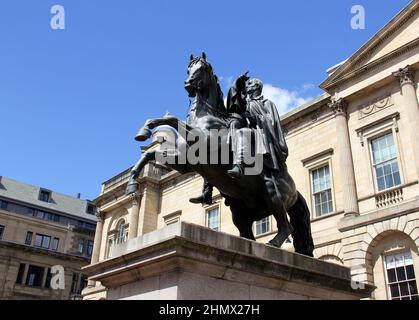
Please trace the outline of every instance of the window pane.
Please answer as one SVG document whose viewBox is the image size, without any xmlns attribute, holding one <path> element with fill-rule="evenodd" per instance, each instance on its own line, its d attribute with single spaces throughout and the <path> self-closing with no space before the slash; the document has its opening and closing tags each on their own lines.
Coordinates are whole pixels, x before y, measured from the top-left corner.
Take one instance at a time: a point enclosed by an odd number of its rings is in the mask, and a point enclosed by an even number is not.
<svg viewBox="0 0 419 320">
<path fill-rule="evenodd" d="M 259 235 L 267 233 L 270 231 L 270 222 L 269 217 L 268 217 L 256 222 L 256 235 Z"/>
<path fill-rule="evenodd" d="M 218 231 L 219 227 L 219 209 L 217 208 L 209 211 L 208 212 L 208 228 Z"/>
<path fill-rule="evenodd" d="M 373 164 L 375 168 L 377 182 L 377 186 L 379 191 L 385 190 L 401 184 L 401 180 L 397 158 L 397 154 L 392 132 L 384 136 L 371 141 L 371 145 L 373 157 Z"/>
<path fill-rule="evenodd" d="M 409 279 L 410 280 L 415 278 L 414 269 L 413 265 L 410 265 L 406 267 L 407 279 Z"/>
<path fill-rule="evenodd" d="M 333 211 L 332 193 L 330 187 L 331 187 L 330 174 L 330 169 L 328 165 L 313 171 L 311 172 L 312 178 L 313 200 L 316 214 L 317 217 L 327 214 Z"/>
<path fill-rule="evenodd" d="M 42 243 L 42 236 L 37 234 L 35 238 L 35 241 L 34 246 L 39 247 L 41 247 Z"/>
<path fill-rule="evenodd" d="M 25 269 L 26 264 L 20 264 L 19 267 L 16 283 L 18 284 L 22 284 L 23 282 L 23 277 Z"/>
<path fill-rule="evenodd" d="M 44 272 L 44 268 L 30 265 L 28 269 L 28 273 L 27 277 L 26 284 L 30 286 L 34 286 L 38 287 L 42 286 L 42 280 Z"/>
<path fill-rule="evenodd" d="M 401 283 L 400 286 L 400 290 L 401 296 L 408 296 L 409 294 L 408 284 L 405 282 L 403 283 Z"/>
<path fill-rule="evenodd" d="M 32 239 L 33 233 L 31 232 L 27 232 L 26 238 L 25 240 L 25 244 L 27 245 L 31 245 L 32 241 Z"/>
<path fill-rule="evenodd" d="M 397 281 L 396 274 L 396 273 L 395 269 L 389 269 L 391 270 L 387 270 L 388 278 L 389 283 L 393 283 Z"/>
<path fill-rule="evenodd" d="M 58 238 L 54 238 L 52 244 L 51 249 L 56 251 L 57 249 L 58 251 L 59 240 Z"/>
<path fill-rule="evenodd" d="M 411 296 L 412 295 L 417 295 L 418 293 L 416 281 L 412 281 L 410 282 L 409 283 L 409 287 Z"/>
<path fill-rule="evenodd" d="M 87 255 L 90 256 L 92 255 L 93 249 L 93 241 L 89 240 L 88 242 L 87 251 Z"/>
<path fill-rule="evenodd" d="M 394 285 L 390 285 L 391 294 L 392 298 L 395 298 L 400 296 L 399 293 L 399 288 L 398 284 L 392 284 Z"/>
<path fill-rule="evenodd" d="M 42 242 L 42 247 L 48 249 L 50 245 L 50 240 L 51 238 L 47 236 L 44 236 Z"/>
<path fill-rule="evenodd" d="M 84 241 L 83 239 L 79 239 L 78 247 L 78 251 L 79 253 L 83 253 L 84 245 Z"/>
<path fill-rule="evenodd" d="M 47 273 L 46 280 L 44 286 L 46 288 L 50 288 L 51 281 L 52 277 L 51 269 L 49 268 L 48 267 L 46 271 Z"/>
</svg>

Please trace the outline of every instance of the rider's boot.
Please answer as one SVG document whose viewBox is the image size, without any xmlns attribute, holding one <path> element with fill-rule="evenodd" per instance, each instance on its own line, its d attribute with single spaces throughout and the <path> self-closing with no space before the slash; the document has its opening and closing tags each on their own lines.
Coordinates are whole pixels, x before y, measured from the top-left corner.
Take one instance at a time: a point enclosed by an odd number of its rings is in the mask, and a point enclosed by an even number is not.
<svg viewBox="0 0 419 320">
<path fill-rule="evenodd" d="M 244 173 L 244 155 L 249 147 L 248 145 L 248 141 L 245 139 L 243 130 L 238 130 L 236 136 L 235 135 L 236 142 L 234 148 L 235 148 L 234 157 L 234 165 L 232 169 L 227 172 L 230 177 L 234 179 L 240 179 L 243 177 Z"/>
<path fill-rule="evenodd" d="M 198 197 L 189 199 L 190 202 L 195 204 L 199 204 L 210 205 L 213 203 L 212 195 L 213 191 L 213 186 L 206 180 L 204 180 L 203 191 L 203 193 L 199 196 Z"/>
<path fill-rule="evenodd" d="M 244 167 L 242 163 L 238 163 L 234 165 L 232 169 L 228 171 L 228 175 L 232 178 L 235 179 L 240 179 L 243 177 L 244 173 Z"/>
</svg>

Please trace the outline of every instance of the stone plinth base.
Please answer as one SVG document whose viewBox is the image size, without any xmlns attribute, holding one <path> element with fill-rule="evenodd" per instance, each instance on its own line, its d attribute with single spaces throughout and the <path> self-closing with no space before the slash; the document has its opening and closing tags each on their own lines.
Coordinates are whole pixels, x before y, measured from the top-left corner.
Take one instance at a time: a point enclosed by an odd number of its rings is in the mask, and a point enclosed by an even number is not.
<svg viewBox="0 0 419 320">
<path fill-rule="evenodd" d="M 85 268 L 91 280 L 100 281 L 107 289 L 107 299 L 195 300 L 204 299 L 212 300 L 287 299 L 359 299 L 369 297 L 372 288 L 368 287 L 363 290 L 355 290 L 351 288 L 350 272 L 348 268 L 307 257 L 248 240 L 217 232 L 199 226 L 183 223 L 178 223 L 129 241 L 115 248 L 110 259 Z"/>
</svg>

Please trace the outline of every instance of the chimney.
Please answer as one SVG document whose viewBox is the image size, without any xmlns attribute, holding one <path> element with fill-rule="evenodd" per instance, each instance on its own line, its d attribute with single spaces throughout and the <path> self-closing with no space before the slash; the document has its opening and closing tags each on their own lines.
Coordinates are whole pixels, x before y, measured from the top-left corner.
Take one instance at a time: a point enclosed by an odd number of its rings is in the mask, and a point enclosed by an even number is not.
<svg viewBox="0 0 419 320">
<path fill-rule="evenodd" d="M 81 197 L 81 193 L 77 193 L 77 198 L 80 199 Z"/>
</svg>

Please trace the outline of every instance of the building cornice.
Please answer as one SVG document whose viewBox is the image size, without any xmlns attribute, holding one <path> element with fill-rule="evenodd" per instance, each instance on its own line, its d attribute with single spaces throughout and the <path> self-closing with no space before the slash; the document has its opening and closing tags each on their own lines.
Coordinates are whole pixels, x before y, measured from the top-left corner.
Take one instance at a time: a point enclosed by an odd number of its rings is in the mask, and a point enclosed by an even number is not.
<svg viewBox="0 0 419 320">
<path fill-rule="evenodd" d="M 363 75 L 373 71 L 379 68 L 390 61 L 394 60 L 400 56 L 410 51 L 419 47 L 419 38 L 418 38 L 381 57 L 371 62 L 344 75 L 337 79 L 330 82 L 326 87 L 322 84 L 321 86 L 324 90 L 329 91 L 333 91 L 333 87 L 334 88 L 347 82 L 354 79 L 358 78 Z"/>
<path fill-rule="evenodd" d="M 83 257 L 67 253 L 66 253 L 39 248 L 34 247 L 18 243 L 8 241 L 0 240 L 0 247 L 11 248 L 9 249 L 27 251 L 33 253 L 44 255 L 66 260 L 75 261 L 86 263 L 90 263 L 90 258 L 86 257 Z"/>
<path fill-rule="evenodd" d="M 326 91 L 328 91 L 346 78 L 345 74 L 349 69 L 354 67 L 359 71 L 359 66 L 370 59 L 380 46 L 396 32 L 402 28 L 409 20 L 415 16 L 419 4 L 418 0 L 414 0 L 408 5 L 378 32 L 365 44 L 356 52 L 319 86 Z"/>
</svg>

